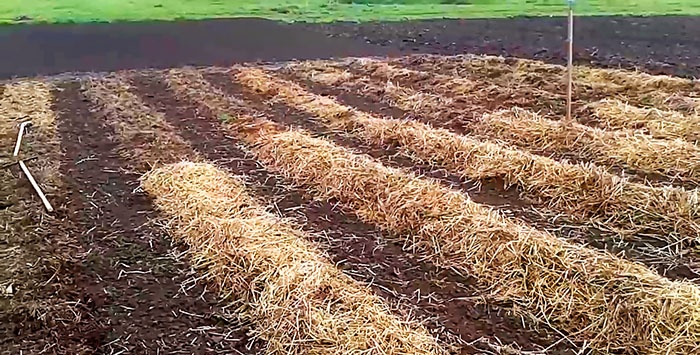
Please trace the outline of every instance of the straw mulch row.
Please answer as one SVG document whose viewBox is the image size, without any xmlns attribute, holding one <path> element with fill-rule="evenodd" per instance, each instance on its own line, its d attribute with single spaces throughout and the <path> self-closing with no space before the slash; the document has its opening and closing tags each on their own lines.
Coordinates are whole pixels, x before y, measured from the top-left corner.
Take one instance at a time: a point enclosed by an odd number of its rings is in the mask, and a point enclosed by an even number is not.
<svg viewBox="0 0 700 355">
<path fill-rule="evenodd" d="M 185 159 L 196 161 L 202 160 L 199 156 L 185 140 L 176 133 L 176 129 L 166 122 L 163 114 L 151 109 L 137 96 L 131 92 L 131 86 L 127 78 L 119 74 L 112 75 L 97 79 L 86 79 L 83 83 L 85 95 L 101 112 L 110 122 L 122 143 L 118 153 L 124 157 L 133 161 L 138 161 L 143 169 L 149 169 L 163 163 L 172 163 Z"/>
<path fill-rule="evenodd" d="M 450 267 L 477 278 L 482 287 L 492 298 L 513 302 L 514 308 L 533 324 L 541 326 L 550 325 L 566 333 L 573 339 L 600 350 L 638 351 L 655 354 L 676 353 L 691 353 L 700 349 L 700 289 L 690 283 L 669 281 L 643 266 L 600 252 L 567 243 L 553 236 L 504 217 L 485 206 L 475 203 L 462 193 L 444 187 L 438 182 L 385 166 L 370 158 L 298 130 L 285 130 L 241 106 L 241 100 L 224 96 L 205 83 L 194 70 L 169 71 L 165 79 L 174 91 L 215 114 L 228 126 L 229 132 L 248 144 L 252 152 L 266 167 L 307 188 L 320 198 L 335 199 L 365 222 L 373 223 L 407 244 L 407 249 L 431 259 L 443 267 Z"/>
<path fill-rule="evenodd" d="M 700 133 L 698 129 L 700 125 L 700 114 L 685 114 L 681 112 L 651 108 L 643 108 L 630 105 L 618 99 L 605 99 L 587 105 L 600 126 L 611 129 L 632 129 L 639 130 L 655 138 L 668 139 L 682 139 L 697 144 L 700 140 Z"/>
<path fill-rule="evenodd" d="M 442 108 L 459 105 L 467 109 L 470 117 L 483 106 L 493 109 L 506 108 L 515 106 L 539 111 L 543 115 L 558 119 L 565 113 L 563 105 L 565 88 L 562 84 L 563 73 L 557 72 L 555 77 L 547 78 L 551 71 L 548 64 L 539 64 L 545 68 L 532 68 L 534 61 L 524 68 L 520 66 L 510 67 L 502 63 L 505 68 L 496 69 L 502 58 L 483 59 L 473 56 L 474 62 L 461 67 L 451 76 L 435 74 L 432 62 L 422 62 L 420 58 L 414 60 L 421 64 L 407 66 L 425 71 L 402 68 L 376 61 L 359 60 L 350 66 L 356 72 L 388 83 L 387 88 L 410 90 L 407 86 L 401 87 L 395 84 L 405 80 L 408 86 L 422 89 L 423 93 L 412 93 L 413 97 L 438 93 L 449 95 Z M 691 90 L 700 88 L 698 84 L 688 80 L 661 76 L 648 78 L 649 74 L 627 74 L 634 79 L 621 80 L 626 83 L 624 88 L 610 87 L 610 81 L 595 82 L 577 81 L 574 98 L 579 120 L 595 122 L 600 128 L 619 129 L 637 129 L 656 138 L 681 138 L 693 142 L 697 139 L 694 128 L 699 114 L 696 110 L 686 107 L 696 100 L 677 93 L 665 94 L 656 88 L 676 85 L 676 90 Z M 303 69 L 318 69 L 323 67 L 341 69 L 337 64 L 318 61 L 301 63 L 294 66 Z M 631 106 L 630 101 L 645 105 L 655 105 L 660 108 Z M 345 72 L 348 81 L 362 77 Z M 641 80 L 645 80 L 646 86 L 637 87 L 633 84 Z M 671 80 L 671 84 L 662 85 L 665 79 Z M 700 95 L 700 92 L 690 91 L 691 95 Z M 669 105 L 681 111 L 672 111 Z M 446 59 L 435 59 L 441 63 Z M 612 77 L 622 76 L 621 72 Z M 462 70 L 472 70 L 463 74 Z M 655 96 L 653 100 L 645 96 Z M 641 76 L 647 79 L 641 79 L 635 76 Z"/>
<path fill-rule="evenodd" d="M 16 333 L 18 340 L 30 326 L 43 328 L 60 320 L 69 325 L 80 314 L 75 305 L 58 296 L 55 277 L 69 258 L 73 256 L 77 249 L 69 243 L 69 237 L 51 236 L 51 241 L 47 242 L 53 226 L 61 222 L 45 213 L 44 207 L 24 174 L 16 163 L 17 158 L 24 160 L 30 172 L 54 205 L 63 183 L 59 169 L 60 144 L 56 131 L 56 116 L 52 109 L 53 85 L 37 80 L 24 80 L 3 85 L 0 89 L 0 333 L 11 334 Z M 20 123 L 31 120 L 32 125 L 26 129 L 18 158 L 13 156 Z M 30 349 L 23 344 L 22 349 Z"/>
<path fill-rule="evenodd" d="M 347 129 L 353 129 L 364 138 L 379 143 L 393 143 L 402 146 L 418 159 L 442 166 L 471 179 L 479 179 L 496 176 L 504 178 L 506 183 L 515 184 L 539 198 L 547 198 L 549 207 L 555 212 L 565 211 L 578 218 L 597 218 L 598 224 L 621 230 L 621 234 L 633 235 L 642 231 L 646 234 L 655 233 L 657 238 L 673 244 L 684 239 L 692 240 L 699 233 L 697 195 L 678 188 L 656 188 L 628 181 L 590 164 L 571 164 L 536 155 L 439 129 L 415 121 L 377 118 L 339 103 L 333 99 L 309 93 L 296 84 L 273 77 L 256 69 L 241 69 L 236 78 L 242 83 L 269 96 L 276 97 L 329 123 L 343 126 Z M 399 88 L 388 84 L 384 90 L 389 103 L 404 110 L 422 114 L 428 121 L 448 105 L 438 98 L 422 97 L 422 102 L 408 89 Z M 317 69 L 291 66 L 298 69 L 296 75 L 309 80 L 335 86 L 344 85 L 347 75 L 333 68 L 322 66 Z M 518 121 L 510 124 L 494 125 L 510 132 L 511 142 L 522 136 L 512 130 L 522 124 Z M 350 89 L 362 93 L 362 85 L 373 86 L 367 81 L 349 82 Z M 483 122 L 492 122 L 485 118 Z"/>
<path fill-rule="evenodd" d="M 614 131 L 591 127 L 582 124 L 546 119 L 531 111 L 517 108 L 513 108 L 483 115 L 481 119 L 469 125 L 470 133 L 502 141 L 530 151 L 544 151 L 552 153 L 559 157 L 572 157 L 578 160 L 592 162 L 599 165 L 613 167 L 652 176 L 663 177 L 663 180 L 675 182 L 694 187 L 700 186 L 700 147 L 681 139 L 656 139 L 650 136 L 633 131 Z"/>
<path fill-rule="evenodd" d="M 651 136 L 630 130 L 614 131 L 595 128 L 576 123 L 564 123 L 559 120 L 551 120 L 534 113 L 523 110 L 517 110 L 520 114 L 514 115 L 508 111 L 501 111 L 496 114 L 476 115 L 469 110 L 474 106 L 481 104 L 481 98 L 463 90 L 452 91 L 437 85 L 420 83 L 417 86 L 421 91 L 391 83 L 382 87 L 378 83 L 365 80 L 361 83 L 373 90 L 380 90 L 389 98 L 391 103 L 405 110 L 420 110 L 424 114 L 439 122 L 443 117 L 449 117 L 454 123 L 462 121 L 464 130 L 472 134 L 502 141 L 537 152 L 543 151 L 594 163 L 605 166 L 624 168 L 650 175 L 660 175 L 669 179 L 689 183 L 695 186 L 700 185 L 700 148 L 689 142 L 679 139 L 656 139 Z M 428 74 L 395 68 L 381 63 L 375 63 L 366 75 L 389 82 L 400 81 L 406 76 L 421 77 Z M 445 78 L 451 82 L 462 80 Z M 354 80 L 362 80 L 360 76 Z"/>
<path fill-rule="evenodd" d="M 302 354 L 345 354 L 351 352 L 423 354 L 445 353 L 420 325 L 396 318 L 382 301 L 367 288 L 354 282 L 330 264 L 322 254 L 306 241 L 308 237 L 294 227 L 269 213 L 250 196 L 241 180 L 209 164 L 186 162 L 163 166 L 163 162 L 192 158 L 203 161 L 164 119 L 163 115 L 147 106 L 139 97 L 131 93 L 128 77 L 113 75 L 104 78 L 87 80 L 85 84 L 87 96 L 115 128 L 123 147 L 119 153 L 146 166 L 160 167 L 143 176 L 143 187 L 156 200 L 156 206 L 172 218 L 167 225 L 174 238 L 188 245 L 193 264 L 204 271 L 211 282 L 240 311 L 239 315 L 253 322 L 255 335 L 266 341 L 267 351 Z M 126 147 L 138 147 L 138 152 L 129 152 Z"/>
<path fill-rule="evenodd" d="M 220 287 L 224 296 L 231 300 L 243 315 L 254 323 L 256 336 L 266 340 L 268 353 L 303 354 L 447 354 L 421 326 L 396 318 L 383 302 L 366 286 L 362 286 L 341 272 L 320 253 L 296 227 L 268 212 L 249 195 L 243 181 L 211 165 L 184 162 L 155 169 L 143 177 L 143 187 L 155 200 L 156 207 L 171 217 L 167 227 L 175 238 L 189 245 L 194 264 L 207 271 L 206 277 Z"/>
<path fill-rule="evenodd" d="M 603 69 L 580 66 L 574 66 L 574 94 L 576 100 L 592 101 L 612 96 L 636 105 L 649 106 L 657 106 L 664 109 L 692 112 L 700 108 L 700 83 L 697 81 L 661 75 L 651 75 L 646 73 L 612 69 Z M 554 94 L 566 93 L 565 67 L 526 59 L 470 55 L 448 56 L 428 56 L 403 57 L 388 61 L 388 63 L 421 71 L 445 73 L 456 77 L 488 81 L 506 87 L 532 87 L 545 90 Z"/>
<path fill-rule="evenodd" d="M 445 75 L 430 71 L 419 71 L 392 65 L 380 60 L 362 58 L 348 62 L 336 63 L 328 61 L 314 61 L 298 64 L 298 66 L 330 66 L 343 70 L 348 70 L 360 78 L 364 77 L 383 82 L 391 81 L 395 84 L 415 88 L 428 93 L 448 94 L 457 96 L 460 100 L 460 104 L 467 105 L 472 111 L 481 113 L 487 111 L 515 106 L 535 109 L 549 115 L 557 115 L 565 110 L 565 95 L 561 93 L 553 93 L 537 87 L 521 85 L 520 86 L 512 85 L 508 86 L 500 85 L 489 79 L 479 79 L 473 80 L 469 78 Z"/>
</svg>

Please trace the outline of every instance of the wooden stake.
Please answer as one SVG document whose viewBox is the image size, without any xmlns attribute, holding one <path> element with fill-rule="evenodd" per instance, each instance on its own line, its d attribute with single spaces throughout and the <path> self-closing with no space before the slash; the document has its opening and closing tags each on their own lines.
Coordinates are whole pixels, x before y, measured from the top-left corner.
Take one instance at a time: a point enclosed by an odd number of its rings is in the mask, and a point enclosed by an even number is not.
<svg viewBox="0 0 700 355">
<path fill-rule="evenodd" d="M 29 171 L 24 161 L 20 160 L 17 162 L 24 173 L 27 177 L 31 184 L 34 189 L 39 196 L 48 212 L 53 212 L 54 210 L 52 206 L 49 202 L 32 175 Z M 19 153 L 24 132 L 26 126 L 31 123 L 27 120 L 20 125 L 16 144 L 15 149 L 13 153 L 13 157 L 17 157 Z"/>
<path fill-rule="evenodd" d="M 19 130 L 16 145 L 13 154 L 16 157 L 18 154 L 21 146 L 21 142 L 23 137 L 24 131 L 26 126 L 30 124 L 29 120 L 24 122 L 19 125 Z"/>
<path fill-rule="evenodd" d="M 567 78 L 567 108 L 566 119 L 568 123 L 572 122 L 572 99 L 573 73 L 573 29 L 574 25 L 573 6 L 573 0 L 569 0 L 568 23 L 568 55 Z"/>
<path fill-rule="evenodd" d="M 47 199 L 43 192 L 38 185 L 33 176 L 32 176 L 24 162 L 21 159 L 18 163 L 22 170 L 29 180 L 32 186 L 35 190 L 39 196 L 48 212 L 53 212 L 54 210 L 52 206 Z"/>
</svg>

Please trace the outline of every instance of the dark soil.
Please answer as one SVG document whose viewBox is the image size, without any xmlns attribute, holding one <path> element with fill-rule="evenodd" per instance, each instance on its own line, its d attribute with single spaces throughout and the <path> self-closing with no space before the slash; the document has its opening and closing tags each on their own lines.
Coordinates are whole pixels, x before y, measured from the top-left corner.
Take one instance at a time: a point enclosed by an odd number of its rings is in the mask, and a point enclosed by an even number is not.
<svg viewBox="0 0 700 355">
<path fill-rule="evenodd" d="M 81 94 L 79 83 L 67 83 L 56 93 L 55 110 L 58 114 L 58 128 L 64 155 L 61 165 L 61 172 L 66 178 L 65 189 L 72 192 L 67 203 L 58 213 L 73 221 L 79 228 L 83 248 L 90 251 L 82 265 L 72 271 L 75 279 L 74 294 L 85 306 L 82 324 L 73 336 L 80 337 L 98 353 L 113 353 L 123 351 L 146 354 L 165 353 L 208 353 L 240 351 L 246 353 L 257 353 L 246 349 L 248 342 L 245 329 L 229 323 L 218 312 L 217 297 L 192 280 L 194 276 L 187 264 L 173 255 L 181 253 L 172 248 L 160 230 L 149 223 L 149 219 L 156 217 L 149 200 L 143 193 L 136 191 L 139 175 L 127 172 L 132 163 L 121 159 L 118 153 L 118 144 L 113 138 L 114 130 L 94 114 Z M 66 354 L 75 353 L 66 348 Z"/>
<path fill-rule="evenodd" d="M 71 260 L 61 265 L 53 284 L 41 290 L 78 304 L 76 321 L 49 328 L 20 319 L 8 319 L 16 324 L 2 328 L 2 337 L 14 339 L 8 352 L 43 348 L 46 353 L 177 353 L 258 353 L 262 343 L 251 344 L 244 327 L 221 314 L 216 296 L 197 283 L 182 283 L 194 277 L 189 265 L 172 255 L 180 253 L 149 220 L 156 216 L 147 197 L 137 190 L 136 163 L 122 159 L 111 128 L 104 124 L 82 97 L 77 84 L 67 84 L 56 95 L 55 109 L 59 112 L 59 130 L 63 155 L 60 172 L 66 177 L 65 195 L 57 205 L 57 219 L 49 223 L 44 237 L 60 246 L 61 235 L 77 236 L 85 261 Z M 520 18 L 495 20 L 447 20 L 357 24 L 284 24 L 258 19 L 219 20 L 192 22 L 71 25 L 25 25 L 0 27 L 0 71 L 0 78 L 56 74 L 72 71 L 104 71 L 190 65 L 227 65 L 240 62 L 419 53 L 453 54 L 478 53 L 534 58 L 556 63 L 564 63 L 565 20 L 561 18 Z M 147 102 L 166 113 L 167 120 L 207 158 L 238 173 L 249 175 L 256 192 L 275 205 L 281 215 L 297 219 L 346 271 L 360 281 L 371 282 L 375 291 L 391 303 L 414 309 L 433 331 L 446 339 L 458 338 L 467 343 L 483 337 L 534 349 L 551 345 L 556 337 L 523 329 L 520 321 L 507 316 L 504 305 L 479 305 L 469 277 L 440 269 L 402 250 L 402 246 L 388 243 L 382 233 L 337 209 L 334 203 L 317 201 L 267 172 L 235 145 L 212 115 L 172 96 L 159 81 L 142 77 L 137 88 Z M 639 68 L 654 73 L 700 77 L 700 21 L 698 17 L 670 17 L 648 18 L 597 17 L 577 19 L 575 46 L 577 63 L 609 67 Z M 391 147 L 367 147 L 334 132 L 323 131 L 303 114 L 281 105 L 260 106 L 260 97 L 223 85 L 227 89 L 242 95 L 280 124 L 300 126 L 374 156 L 391 165 L 408 167 L 469 191 L 474 198 L 493 205 L 516 204 L 515 191 L 503 191 L 495 181 L 483 196 L 471 182 L 405 160 Z M 347 103 L 397 117 L 404 113 L 370 105 L 348 95 Z M 479 353 L 479 345 L 462 347 L 463 353 Z M 567 353 L 566 343 L 559 344 L 562 353 Z"/>
<path fill-rule="evenodd" d="M 19 76 L 48 75 L 78 71 L 108 71 L 124 69 L 161 68 L 186 65 L 227 65 L 240 62 L 419 53 L 452 54 L 477 53 L 534 58 L 557 63 L 565 63 L 566 20 L 562 17 L 538 18 L 521 18 L 507 19 L 436 20 L 381 23 L 286 24 L 262 19 L 224 19 L 200 21 L 0 26 L 0 52 L 9 54 L 0 58 L 0 78 Z M 651 72 L 700 77 L 700 43 L 696 35 L 700 30 L 700 17 L 686 16 L 642 17 L 619 17 L 580 17 L 576 19 L 575 54 L 577 63 L 611 67 L 640 68 Z"/>
<path fill-rule="evenodd" d="M 418 256 L 402 250 L 402 246 L 388 242 L 379 230 L 358 220 L 353 216 L 339 209 L 335 201 L 317 201 L 302 188 L 295 187 L 267 171 L 237 146 L 237 141 L 228 136 L 214 114 L 172 94 L 158 78 L 141 77 L 136 79 L 137 91 L 149 105 L 164 113 L 166 118 L 192 145 L 208 159 L 230 169 L 234 174 L 245 174 L 251 183 L 251 188 L 275 208 L 281 215 L 298 221 L 314 240 L 324 246 L 334 262 L 359 281 L 370 283 L 375 292 L 391 303 L 400 305 L 404 310 L 413 309 L 432 331 L 445 340 L 456 340 L 462 343 L 475 341 L 482 337 L 516 344 L 530 350 L 549 346 L 555 341 L 554 335 L 537 333 L 523 328 L 520 320 L 512 318 L 499 305 L 477 304 L 478 295 L 472 285 L 474 280 L 447 270 L 439 269 L 428 262 L 419 260 Z M 264 108 L 257 96 L 229 87 L 237 91 L 270 119 L 285 125 L 305 125 L 309 129 L 309 119 L 285 107 L 275 106 Z M 466 354 L 480 354 L 479 344 L 464 345 L 459 352 Z M 560 354 L 569 354 L 565 345 L 560 344 L 556 346 Z M 324 135 L 329 132 L 315 131 L 316 134 Z M 336 136 L 341 142 L 345 138 Z"/>
<path fill-rule="evenodd" d="M 521 18 L 506 19 L 438 20 L 428 21 L 410 21 L 387 23 L 339 23 L 324 25 L 307 25 L 311 29 L 324 33 L 330 37 L 359 40 L 405 54 L 412 53 L 427 53 L 451 55 L 469 53 L 511 56 L 536 59 L 561 64 L 566 63 L 566 49 L 567 23 L 565 17 Z M 575 21 L 574 45 L 576 63 L 607 67 L 639 68 L 650 72 L 700 78 L 700 43 L 697 36 L 700 31 L 700 17 L 691 16 L 635 17 L 577 17 Z"/>
<path fill-rule="evenodd" d="M 230 65 L 235 62 L 256 61 L 278 61 L 296 59 L 342 57 L 352 55 L 361 56 L 381 53 L 383 49 L 357 41 L 331 39 L 300 26 L 261 19 L 218 19 L 203 21 L 154 22 L 0 26 L 0 52 L 7 54 L 0 57 L 0 79 L 18 76 L 51 75 L 67 72 L 108 71 L 127 69 L 162 68 L 189 65 Z"/>
</svg>

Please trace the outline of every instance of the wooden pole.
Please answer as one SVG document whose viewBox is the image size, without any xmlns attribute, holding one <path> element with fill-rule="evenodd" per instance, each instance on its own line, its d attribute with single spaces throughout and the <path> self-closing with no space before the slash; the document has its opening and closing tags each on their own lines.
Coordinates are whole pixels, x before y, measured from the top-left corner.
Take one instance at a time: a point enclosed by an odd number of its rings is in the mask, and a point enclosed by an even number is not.
<svg viewBox="0 0 700 355">
<path fill-rule="evenodd" d="M 30 172 L 27 167 L 23 160 L 19 160 L 18 163 L 21 169 L 24 173 L 30 182 L 30 183 L 40 198 L 48 212 L 53 212 L 54 210 L 52 206 Z M 16 144 L 13 153 L 13 157 L 17 157 L 20 149 L 22 140 L 26 126 L 31 124 L 28 120 L 20 125 Z"/>
<path fill-rule="evenodd" d="M 573 4 L 573 0 L 569 0 L 568 3 L 569 4 L 568 11 L 568 54 L 567 77 L 567 108 L 566 119 L 568 123 L 572 122 L 572 99 L 573 73 L 573 29 L 574 25 Z"/>
</svg>

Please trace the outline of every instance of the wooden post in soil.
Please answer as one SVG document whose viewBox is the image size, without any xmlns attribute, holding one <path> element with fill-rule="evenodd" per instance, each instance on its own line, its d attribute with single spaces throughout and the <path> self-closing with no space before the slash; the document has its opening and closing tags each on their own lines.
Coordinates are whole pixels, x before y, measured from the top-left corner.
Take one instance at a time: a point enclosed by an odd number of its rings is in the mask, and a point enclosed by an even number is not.
<svg viewBox="0 0 700 355">
<path fill-rule="evenodd" d="M 567 41 L 568 47 L 568 54 L 567 77 L 567 102 L 566 123 L 571 124 L 573 120 L 572 117 L 572 99 L 573 73 L 573 35 L 574 19 L 573 10 L 574 0 L 567 0 L 568 4 L 568 37 Z"/>
</svg>

